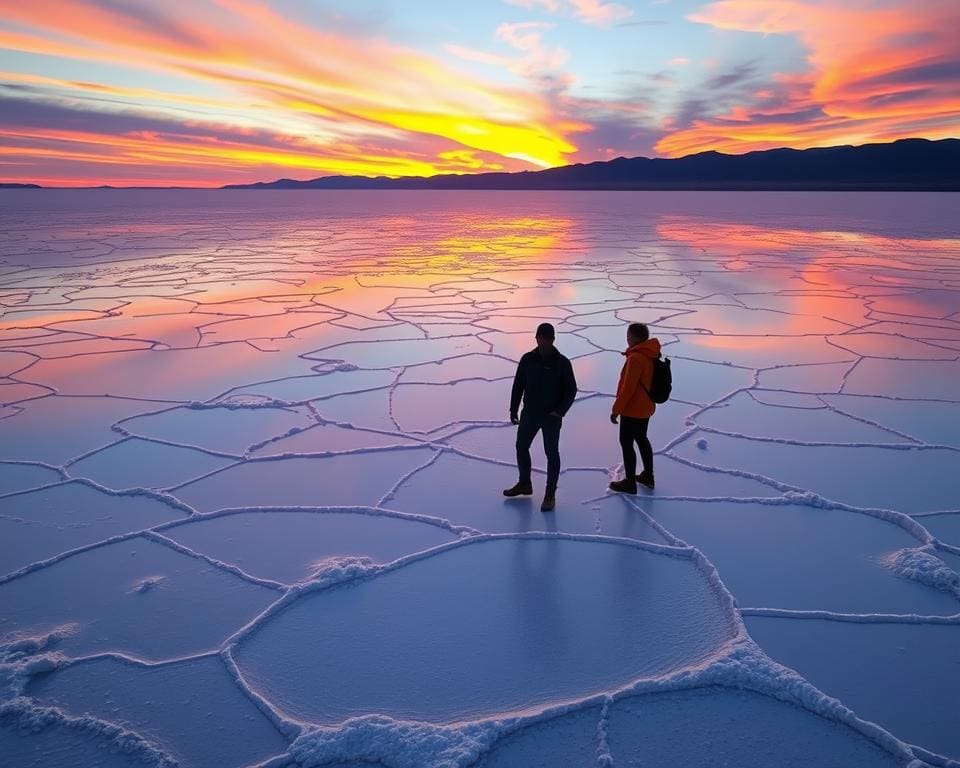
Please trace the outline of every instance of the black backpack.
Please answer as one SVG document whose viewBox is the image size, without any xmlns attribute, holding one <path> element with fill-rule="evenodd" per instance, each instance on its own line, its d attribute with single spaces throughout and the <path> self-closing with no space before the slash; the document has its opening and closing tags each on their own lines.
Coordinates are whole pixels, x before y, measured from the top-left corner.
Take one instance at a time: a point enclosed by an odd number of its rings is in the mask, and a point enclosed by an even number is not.
<svg viewBox="0 0 960 768">
<path fill-rule="evenodd" d="M 665 403 L 670 397 L 672 389 L 672 381 L 671 362 L 669 358 L 658 358 L 653 360 L 653 372 L 651 386 L 647 393 L 653 402 L 659 404 Z"/>
</svg>

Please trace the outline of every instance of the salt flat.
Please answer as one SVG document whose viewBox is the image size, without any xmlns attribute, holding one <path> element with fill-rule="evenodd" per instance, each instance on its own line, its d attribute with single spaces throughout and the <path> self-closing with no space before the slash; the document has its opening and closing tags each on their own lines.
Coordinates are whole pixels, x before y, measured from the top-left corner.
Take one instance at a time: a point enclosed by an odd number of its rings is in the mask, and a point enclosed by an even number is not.
<svg viewBox="0 0 960 768">
<path fill-rule="evenodd" d="M 544 193 L 93 191 L 0 191 L 0 762 L 6 765 L 465 768 L 552 766 L 960 766 L 960 388 L 960 205 L 955 195 L 879 193 Z M 537 499 L 504 500 L 499 492 L 516 480 L 508 406 L 512 372 L 540 321 L 551 320 L 579 379 L 580 395 L 563 424 L 557 510 L 543 515 Z M 609 493 L 606 484 L 621 471 L 616 429 L 608 422 L 627 322 L 648 322 L 674 364 L 674 396 L 653 419 L 657 488 L 630 498 Z M 545 459 L 534 445 L 534 485 L 542 492 Z"/>
</svg>

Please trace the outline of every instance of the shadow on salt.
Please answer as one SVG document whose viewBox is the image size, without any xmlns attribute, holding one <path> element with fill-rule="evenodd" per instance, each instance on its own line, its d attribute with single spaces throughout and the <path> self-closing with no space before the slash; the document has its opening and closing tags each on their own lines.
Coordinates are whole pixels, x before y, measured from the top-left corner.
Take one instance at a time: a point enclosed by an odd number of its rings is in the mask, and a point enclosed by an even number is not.
<svg viewBox="0 0 960 768">
<path fill-rule="evenodd" d="M 288 715 L 317 724 L 334 724 L 371 711 L 402 719 L 446 723 L 498 713 L 522 712 L 620 687 L 637 678 L 660 675 L 708 660 L 736 633 L 736 623 L 688 553 L 666 554 L 623 542 L 512 538 L 468 542 L 359 581 L 350 581 L 301 596 L 238 642 L 234 651 L 244 678 Z M 336 691 L 336 695 L 317 697 L 316 691 Z"/>
<path fill-rule="evenodd" d="M 626 506 L 621 497 L 605 497 L 608 479 L 604 472 L 570 470 L 562 473 L 557 493 L 556 512 L 546 515 L 540 512 L 539 507 L 545 476 L 534 473 L 535 496 L 504 499 L 500 491 L 515 482 L 517 470 L 445 452 L 433 463 L 410 477 L 384 504 L 390 509 L 448 520 L 453 525 L 464 525 L 486 533 L 511 533 L 531 531 L 559 531 L 568 533 L 599 534 L 666 543 L 663 537 L 635 510 Z"/>
</svg>

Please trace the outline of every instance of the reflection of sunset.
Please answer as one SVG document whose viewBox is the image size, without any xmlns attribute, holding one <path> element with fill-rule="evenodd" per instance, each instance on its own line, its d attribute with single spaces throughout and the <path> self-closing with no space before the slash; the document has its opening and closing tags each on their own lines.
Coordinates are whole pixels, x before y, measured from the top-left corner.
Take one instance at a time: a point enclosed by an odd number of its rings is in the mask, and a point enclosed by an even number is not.
<svg viewBox="0 0 960 768">
<path fill-rule="evenodd" d="M 769 294 L 777 298 L 748 310 L 738 307 L 702 307 L 688 320 L 692 325 L 715 331 L 716 335 L 701 334 L 689 340 L 700 347 L 749 350 L 770 344 L 770 336 L 829 335 L 869 323 L 868 313 L 883 307 L 884 298 L 874 298 L 883 284 L 873 272 L 895 272 L 906 252 L 914 259 L 954 257 L 960 252 L 960 240 L 952 238 L 894 238 L 862 232 L 787 228 L 706 219 L 692 216 L 661 216 L 656 225 L 657 235 L 665 241 L 684 245 L 697 251 L 696 261 L 710 261 L 736 278 L 735 288 L 729 289 L 729 278 L 723 278 L 722 292 L 737 295 L 750 306 L 750 296 Z M 930 315 L 926 305 L 937 297 L 896 297 L 896 311 L 909 315 Z M 711 315 L 714 322 L 736 330 L 727 331 L 711 329 Z M 777 314 L 761 315 L 759 307 L 776 308 Z M 710 285 L 709 275 L 704 276 L 704 285 Z"/>
<path fill-rule="evenodd" d="M 442 253 L 456 260 L 479 252 L 508 254 L 536 259 L 550 255 L 552 250 L 562 247 L 563 240 L 573 227 L 574 222 L 564 218 L 512 218 L 492 217 L 486 220 L 465 217 L 451 221 L 452 227 L 459 229 L 458 233 L 438 240 L 435 247 Z"/>
<path fill-rule="evenodd" d="M 733 223 L 690 216 L 661 216 L 656 223 L 657 234 L 663 239 L 695 247 L 709 248 L 721 255 L 729 255 L 732 268 L 741 270 L 751 257 L 760 262 L 771 259 L 763 249 L 784 248 L 812 255 L 815 261 L 824 262 L 828 259 L 842 256 L 845 264 L 853 263 L 864 266 L 877 265 L 890 266 L 890 260 L 899 252 L 909 251 L 929 255 L 954 255 L 960 247 L 960 238 L 930 238 L 890 237 L 862 232 L 848 231 L 784 228 L 753 223 Z M 842 248 L 843 253 L 831 252 L 831 248 Z M 887 259 L 875 254 L 892 254 Z"/>
</svg>

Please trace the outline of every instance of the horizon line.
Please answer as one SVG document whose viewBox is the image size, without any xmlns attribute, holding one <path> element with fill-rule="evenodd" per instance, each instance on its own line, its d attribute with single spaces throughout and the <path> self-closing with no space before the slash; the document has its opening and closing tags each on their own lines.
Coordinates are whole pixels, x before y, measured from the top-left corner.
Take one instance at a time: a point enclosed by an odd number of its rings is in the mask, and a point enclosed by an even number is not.
<svg viewBox="0 0 960 768">
<path fill-rule="evenodd" d="M 713 154 L 728 157 L 745 157 L 749 155 L 788 151 L 798 153 L 821 150 L 893 145 L 908 142 L 935 143 L 960 140 L 960 135 L 936 139 L 921 137 L 905 137 L 889 141 L 870 141 L 859 144 L 826 145 L 799 149 L 787 146 L 736 153 L 713 150 L 704 150 L 677 157 L 620 156 L 607 160 L 573 163 L 535 170 L 507 171 L 451 172 L 428 175 L 379 176 L 336 174 L 301 179 L 282 177 L 270 181 L 228 182 L 208 186 L 173 184 L 166 185 L 93 183 L 88 185 L 62 185 L 28 181 L 18 182 L 0 181 L 0 189 L 22 189 L 91 190 L 102 189 L 259 191 L 251 188 L 258 184 L 270 191 L 298 191 L 280 189 L 270 186 L 283 180 L 303 184 L 326 179 L 351 179 L 371 181 L 387 181 L 401 183 L 405 180 L 416 181 L 444 178 L 478 178 L 486 176 L 518 177 L 569 168 L 608 164 L 624 160 L 643 160 L 673 163 L 690 158 Z M 837 184 L 783 187 L 777 184 L 754 184 L 734 183 L 727 185 L 720 182 L 693 185 L 686 183 L 673 185 L 647 182 L 649 187 L 633 187 L 613 186 L 567 187 L 569 191 L 838 191 Z M 490 187 L 483 189 L 465 189 L 447 188 L 442 191 L 566 191 L 562 188 L 520 189 L 513 187 Z M 896 184 L 889 190 L 875 186 L 847 187 L 851 191 L 896 191 Z M 310 191 L 365 191 L 361 188 L 351 189 L 314 189 Z M 383 189 L 379 191 L 433 191 L 429 189 Z"/>
</svg>

